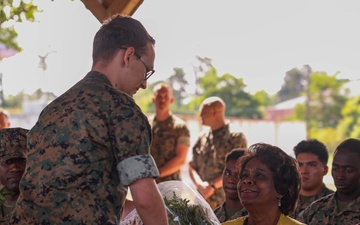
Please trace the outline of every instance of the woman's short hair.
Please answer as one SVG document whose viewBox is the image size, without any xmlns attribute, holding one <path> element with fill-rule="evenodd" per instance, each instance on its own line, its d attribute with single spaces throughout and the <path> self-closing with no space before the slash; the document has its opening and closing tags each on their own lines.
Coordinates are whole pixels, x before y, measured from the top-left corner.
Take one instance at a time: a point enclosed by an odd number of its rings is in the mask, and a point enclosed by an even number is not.
<svg viewBox="0 0 360 225">
<path fill-rule="evenodd" d="M 300 191 L 301 185 L 300 175 L 298 171 L 298 165 L 295 159 L 287 154 L 281 149 L 279 147 L 264 143 L 257 143 L 252 145 L 251 145 L 245 155 L 239 159 L 237 165 L 239 169 L 239 174 L 242 174 L 247 163 L 251 160 L 256 158 L 269 167 L 269 168 L 274 174 L 274 180 L 275 190 L 282 196 L 281 201 L 281 206 L 279 206 L 280 210 L 283 214 L 287 215 L 293 211 L 295 207 Z"/>
</svg>

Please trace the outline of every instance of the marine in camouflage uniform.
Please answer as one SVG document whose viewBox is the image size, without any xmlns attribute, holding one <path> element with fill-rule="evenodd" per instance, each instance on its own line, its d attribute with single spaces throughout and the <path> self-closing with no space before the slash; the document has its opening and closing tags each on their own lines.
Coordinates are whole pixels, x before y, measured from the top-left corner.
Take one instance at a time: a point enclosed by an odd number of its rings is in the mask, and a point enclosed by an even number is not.
<svg viewBox="0 0 360 225">
<path fill-rule="evenodd" d="M 338 204 L 336 196 L 336 192 L 335 192 L 314 202 L 308 207 L 299 214 L 298 220 L 307 224 L 308 225 L 352 225 L 356 224 L 360 222 L 360 196 L 356 199 L 348 204 L 345 208 L 340 211 L 338 209 Z"/>
<path fill-rule="evenodd" d="M 304 199 L 301 194 L 297 200 L 297 204 L 295 209 L 294 212 L 291 213 L 287 216 L 297 219 L 298 215 L 313 202 L 332 193 L 334 193 L 334 191 L 326 187 L 324 183 L 322 187 L 320 190 L 316 195 L 312 196 L 306 196 Z M 305 198 L 305 202 L 304 200 Z"/>
<path fill-rule="evenodd" d="M 164 121 L 158 121 L 153 114 L 152 116 L 149 117 L 149 122 L 152 128 L 153 140 L 151 144 L 150 152 L 154 159 L 158 168 L 164 166 L 165 164 L 176 156 L 176 147 L 179 145 L 183 145 L 190 146 L 190 134 L 188 129 L 184 121 L 175 115 L 171 115 Z M 180 170 L 168 176 L 156 179 L 157 183 L 170 180 L 181 180 L 180 174 Z"/>
<path fill-rule="evenodd" d="M 247 142 L 245 136 L 242 132 L 230 132 L 230 124 L 227 124 L 222 127 L 216 130 L 210 130 L 202 134 L 198 139 L 193 147 L 193 157 L 192 162 L 197 166 L 197 172 L 203 181 L 209 181 L 221 176 L 226 163 L 225 160 L 226 154 L 230 152 L 233 148 L 247 148 Z M 214 194 L 206 200 L 210 205 L 212 209 L 214 209 L 221 205 L 225 200 L 225 194 L 222 187 L 216 189 Z"/>
<path fill-rule="evenodd" d="M 0 168 L 1 194 L 4 194 L 0 199 L 0 224 L 8 224 L 11 211 L 14 209 L 16 200 L 17 200 L 19 193 L 19 183 L 20 179 L 24 172 L 25 167 L 26 151 L 26 143 L 27 139 L 26 135 L 29 131 L 27 129 L 19 128 L 4 128 L 0 130 Z M 11 192 L 13 194 L 6 194 L 7 192 Z"/>
<path fill-rule="evenodd" d="M 49 104 L 42 112 L 37 122 L 28 135 L 28 161 L 26 171 L 20 183 L 21 193 L 10 224 L 118 224 L 122 210 L 122 205 L 126 196 L 126 191 L 119 191 L 123 186 L 127 186 L 142 178 L 155 178 L 160 175 L 153 159 L 149 152 L 151 140 L 151 129 L 147 118 L 129 95 L 114 88 L 106 77 L 102 73 L 91 71 L 84 78 L 62 95 Z"/>
<path fill-rule="evenodd" d="M 229 217 L 228 213 L 226 209 L 226 202 L 214 210 L 214 212 L 216 216 L 219 220 L 222 223 L 229 220 L 233 220 L 239 217 L 245 216 L 249 214 L 248 213 L 247 210 L 243 207 L 236 209 L 236 213 L 235 213 Z"/>
</svg>

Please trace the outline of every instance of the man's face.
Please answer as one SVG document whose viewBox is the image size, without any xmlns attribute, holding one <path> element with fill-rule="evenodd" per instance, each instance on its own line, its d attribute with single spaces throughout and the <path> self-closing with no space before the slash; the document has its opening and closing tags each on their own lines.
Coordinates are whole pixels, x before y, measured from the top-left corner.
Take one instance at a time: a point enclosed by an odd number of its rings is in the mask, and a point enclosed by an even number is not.
<svg viewBox="0 0 360 225">
<path fill-rule="evenodd" d="M 0 115 L 0 129 L 7 128 L 11 127 L 10 126 L 10 122 L 7 116 L 3 115 Z"/>
<path fill-rule="evenodd" d="M 348 196 L 358 196 L 360 189 L 360 157 L 358 153 L 348 151 L 348 150 L 343 149 L 335 153 L 332 165 L 332 175 L 337 191 L 339 195 Z"/>
<path fill-rule="evenodd" d="M 238 171 L 236 168 L 236 160 L 229 160 L 226 164 L 223 173 L 223 188 L 227 198 L 234 200 L 239 200 L 237 189 L 237 184 L 239 181 L 239 176 Z"/>
<path fill-rule="evenodd" d="M 213 118 L 213 115 L 211 107 L 204 105 L 206 106 L 202 105 L 204 106 L 201 106 L 200 111 L 200 116 L 202 124 L 203 125 L 210 126 L 211 122 Z"/>
<path fill-rule="evenodd" d="M 154 67 L 155 53 L 154 46 L 150 43 L 148 43 L 146 49 L 146 54 L 140 54 L 136 53 L 139 57 L 134 54 L 130 57 L 129 64 L 127 70 L 123 72 L 126 73 L 125 76 L 119 76 L 115 82 L 116 84 L 116 88 L 126 93 L 133 98 L 134 93 L 135 95 L 139 89 L 146 89 L 147 85 L 147 80 L 145 80 L 146 74 L 149 70 L 149 69 Z M 117 60 L 121 60 L 120 58 Z"/>
<path fill-rule="evenodd" d="M 152 99 L 157 111 L 170 111 L 170 106 L 173 102 L 174 100 L 171 91 L 167 88 L 163 87 L 154 93 L 153 99 Z"/>
<path fill-rule="evenodd" d="M 328 170 L 328 167 L 322 163 L 319 159 L 317 155 L 310 153 L 300 153 L 296 158 L 299 164 L 299 168 L 301 176 L 301 187 L 303 191 L 309 192 L 320 189 L 323 183 L 323 176 L 325 176 Z"/>
<path fill-rule="evenodd" d="M 19 193 L 19 183 L 22 176 L 24 172 L 26 161 L 24 158 L 13 158 L 6 161 L 0 163 L 0 180 L 7 190 L 12 192 Z"/>
</svg>

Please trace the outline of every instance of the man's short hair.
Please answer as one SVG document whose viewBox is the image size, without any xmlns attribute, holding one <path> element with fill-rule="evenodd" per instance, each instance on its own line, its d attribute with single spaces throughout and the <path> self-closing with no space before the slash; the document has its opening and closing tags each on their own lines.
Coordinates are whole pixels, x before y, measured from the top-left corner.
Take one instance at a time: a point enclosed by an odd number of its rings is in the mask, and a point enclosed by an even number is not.
<svg viewBox="0 0 360 225">
<path fill-rule="evenodd" d="M 92 55 L 93 61 L 93 65 L 98 62 L 101 61 L 107 62 L 111 61 L 119 49 L 129 47 L 134 47 L 135 51 L 139 54 L 145 53 L 147 44 L 149 43 L 155 44 L 155 40 L 148 33 L 144 26 L 137 20 L 131 17 L 127 16 L 122 16 L 119 14 L 115 14 L 103 22 L 102 26 L 97 32 L 94 38 L 93 45 L 93 50 Z"/>
<path fill-rule="evenodd" d="M 173 90 L 171 86 L 168 84 L 164 82 L 159 82 L 161 83 L 158 83 L 154 86 L 153 91 L 153 93 L 155 93 L 164 88 L 168 89 L 172 94 L 172 92 Z"/>
<path fill-rule="evenodd" d="M 327 165 L 329 156 L 327 148 L 324 144 L 316 139 L 308 139 L 300 142 L 295 146 L 293 150 L 296 158 L 300 153 L 310 153 L 315 155 L 318 156 L 319 160 L 325 165 Z"/>
<path fill-rule="evenodd" d="M 242 156 L 245 154 L 246 150 L 245 148 L 238 148 L 234 149 L 226 155 L 225 163 L 226 161 L 226 163 L 231 160 L 237 160 Z"/>
<path fill-rule="evenodd" d="M 349 138 L 343 141 L 336 147 L 335 152 L 342 150 L 347 150 L 351 152 L 358 153 L 360 157 L 360 140 L 358 139 L 353 138 Z"/>
</svg>

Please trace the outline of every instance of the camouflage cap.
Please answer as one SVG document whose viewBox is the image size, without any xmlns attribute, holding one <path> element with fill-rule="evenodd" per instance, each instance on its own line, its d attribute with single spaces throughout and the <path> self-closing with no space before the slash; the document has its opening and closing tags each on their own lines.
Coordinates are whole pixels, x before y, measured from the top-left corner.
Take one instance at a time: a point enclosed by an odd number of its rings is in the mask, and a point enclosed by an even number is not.
<svg viewBox="0 0 360 225">
<path fill-rule="evenodd" d="M 5 129 L 0 129 L 0 161 L 5 161 L 14 158 L 26 158 L 26 153 L 25 155 L 26 150 L 27 134 L 29 130 L 21 128 L 3 128 Z"/>
</svg>

